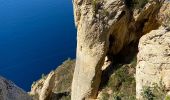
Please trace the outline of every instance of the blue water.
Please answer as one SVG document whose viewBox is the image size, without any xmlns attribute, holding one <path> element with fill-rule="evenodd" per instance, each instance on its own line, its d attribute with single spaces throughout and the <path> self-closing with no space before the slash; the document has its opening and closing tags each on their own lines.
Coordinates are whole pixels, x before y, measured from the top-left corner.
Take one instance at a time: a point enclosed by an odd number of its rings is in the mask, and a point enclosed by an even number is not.
<svg viewBox="0 0 170 100">
<path fill-rule="evenodd" d="M 65 60 L 69 57 L 75 58 L 76 42 L 76 30 L 74 24 L 73 17 L 72 4 L 72 0 L 0 0 L 0 75 L 1 75 L 17 84 L 20 87 L 29 92 L 32 82 L 40 78 L 42 73 L 46 74 L 59 65 Z"/>
</svg>

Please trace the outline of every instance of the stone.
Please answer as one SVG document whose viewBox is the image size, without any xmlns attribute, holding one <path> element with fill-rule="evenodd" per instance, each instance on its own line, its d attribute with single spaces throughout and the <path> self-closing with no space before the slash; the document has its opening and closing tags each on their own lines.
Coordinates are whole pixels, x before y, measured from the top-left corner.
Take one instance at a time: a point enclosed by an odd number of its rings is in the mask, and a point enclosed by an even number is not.
<svg viewBox="0 0 170 100">
<path fill-rule="evenodd" d="M 28 92 L 26 92 L 17 86 L 12 82 L 0 76 L 0 100 L 32 100 L 32 98 L 26 93 Z"/>
<path fill-rule="evenodd" d="M 147 34 L 142 37 L 139 42 L 139 52 L 137 58 L 138 58 L 136 72 L 136 94 L 138 99 L 142 99 L 141 93 L 143 89 L 144 85 L 145 86 L 153 87 L 154 84 L 158 84 L 159 87 L 162 83 L 164 85 L 167 91 L 170 91 L 170 61 L 170 31 L 167 30 L 161 27 L 160 29 L 154 30 Z"/>
<path fill-rule="evenodd" d="M 33 98 L 33 100 L 62 100 L 61 98 L 63 97 L 70 98 L 71 86 L 72 79 L 75 66 L 75 60 L 72 60 L 68 59 L 61 65 L 56 68 L 56 70 L 52 71 L 48 74 L 44 76 L 32 84 L 31 91 L 29 93 Z"/>
<path fill-rule="evenodd" d="M 71 96 L 72 100 L 96 99 L 101 79 L 102 68 L 105 64 L 105 58 L 107 57 L 112 60 L 112 56 L 117 54 L 126 46 L 133 42 L 136 42 L 141 36 L 154 29 L 157 29 L 160 25 L 156 17 L 164 0 L 160 0 L 159 2 L 152 0 L 146 4 L 143 10 L 136 9 L 132 9 L 127 0 L 73 0 L 74 12 L 75 24 L 77 28 L 77 44 L 76 65 L 72 85 L 72 92 Z M 139 13 L 133 13 L 138 12 Z"/>
</svg>

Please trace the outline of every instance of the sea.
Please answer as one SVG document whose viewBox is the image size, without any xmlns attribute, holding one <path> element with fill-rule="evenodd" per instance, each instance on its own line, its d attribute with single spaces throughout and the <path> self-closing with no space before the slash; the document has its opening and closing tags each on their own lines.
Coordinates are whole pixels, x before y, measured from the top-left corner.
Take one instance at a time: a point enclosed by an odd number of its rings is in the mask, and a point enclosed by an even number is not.
<svg viewBox="0 0 170 100">
<path fill-rule="evenodd" d="M 73 13 L 72 0 L 0 0 L 0 75 L 12 81 L 17 85 L 26 91 L 30 91 L 31 85 L 32 83 L 40 78 L 42 74 L 48 74 L 52 70 L 56 69 L 61 63 L 69 58 L 75 59 L 76 51 L 76 29 L 74 23 Z"/>
</svg>

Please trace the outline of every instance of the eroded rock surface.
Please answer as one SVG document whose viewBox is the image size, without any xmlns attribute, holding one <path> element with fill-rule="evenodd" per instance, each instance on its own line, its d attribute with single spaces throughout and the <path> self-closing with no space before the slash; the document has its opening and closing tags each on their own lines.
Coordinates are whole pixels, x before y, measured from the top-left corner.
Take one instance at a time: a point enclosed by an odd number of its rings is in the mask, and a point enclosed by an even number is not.
<svg viewBox="0 0 170 100">
<path fill-rule="evenodd" d="M 73 0 L 74 8 L 75 23 L 77 27 L 78 32 L 77 33 L 77 52 L 76 65 L 73 79 L 72 88 L 72 100 L 77 100 L 90 99 L 88 98 L 94 99 L 96 98 L 101 79 L 102 67 L 104 63 L 106 55 L 110 57 L 108 58 L 111 59 L 112 55 L 119 53 L 122 48 L 127 45 L 138 40 L 142 35 L 147 33 L 154 29 L 157 29 L 160 25 L 160 24 L 156 17 L 162 4 L 164 0 L 151 0 L 147 3 L 141 9 L 134 7 L 132 0 Z"/>
<path fill-rule="evenodd" d="M 15 85 L 15 84 L 8 80 L 0 76 L 0 100 L 32 100 L 32 98 L 27 94 L 28 93 L 24 91 L 20 88 Z"/>
<path fill-rule="evenodd" d="M 55 70 L 50 72 L 48 75 L 42 77 L 41 79 L 36 82 L 34 82 L 29 93 L 33 98 L 33 100 L 65 100 L 67 98 L 68 100 L 72 99 L 70 98 L 71 92 L 71 85 L 73 74 L 73 73 L 75 66 L 75 61 L 69 59 L 67 60 Z"/>
<path fill-rule="evenodd" d="M 170 91 L 170 31 L 167 30 L 163 28 L 160 29 L 151 31 L 151 32 L 143 36 L 140 40 L 139 44 L 138 63 L 136 70 L 136 86 L 137 98 L 142 100 L 142 98 L 141 94 L 143 91 L 143 87 L 146 86 L 153 87 L 154 84 L 158 84 L 160 87 L 160 83 L 161 84 L 165 85 L 166 90 L 169 91 Z"/>
</svg>

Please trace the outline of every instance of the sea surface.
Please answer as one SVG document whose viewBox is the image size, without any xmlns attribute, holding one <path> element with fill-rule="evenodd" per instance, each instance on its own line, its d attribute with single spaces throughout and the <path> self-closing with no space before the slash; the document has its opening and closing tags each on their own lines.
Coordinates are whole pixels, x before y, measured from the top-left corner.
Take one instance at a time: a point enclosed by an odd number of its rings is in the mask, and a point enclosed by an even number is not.
<svg viewBox="0 0 170 100">
<path fill-rule="evenodd" d="M 40 78 L 43 73 L 46 74 L 53 70 L 65 60 L 69 58 L 75 59 L 76 49 L 76 31 L 74 23 L 73 16 L 72 0 L 0 0 L 0 75 L 12 81 L 20 87 L 29 92 L 32 82 Z"/>
</svg>

